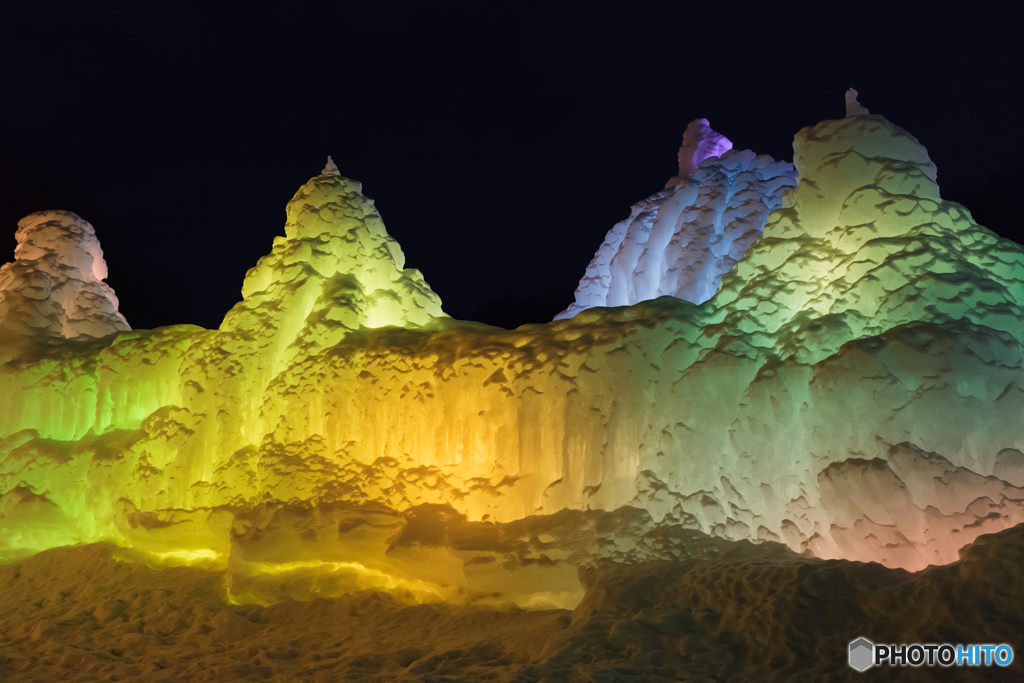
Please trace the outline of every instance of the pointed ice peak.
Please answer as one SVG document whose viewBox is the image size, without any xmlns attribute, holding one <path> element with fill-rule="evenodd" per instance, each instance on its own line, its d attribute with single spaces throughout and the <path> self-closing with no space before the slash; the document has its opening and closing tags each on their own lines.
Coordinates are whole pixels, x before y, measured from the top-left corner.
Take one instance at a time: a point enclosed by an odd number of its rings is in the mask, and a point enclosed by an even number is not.
<svg viewBox="0 0 1024 683">
<path fill-rule="evenodd" d="M 330 156 L 328 156 L 326 165 L 322 171 L 321 175 L 327 175 L 340 176 L 339 170 L 335 164 Z"/>
<path fill-rule="evenodd" d="M 846 112 L 846 117 L 854 116 L 867 115 L 869 114 L 869 110 L 860 104 L 857 99 L 858 93 L 855 89 L 850 88 L 845 92 Z"/>
<path fill-rule="evenodd" d="M 720 156 L 733 148 L 733 142 L 711 129 L 707 119 L 701 118 L 689 123 L 684 133 L 682 145 L 678 153 L 679 169 L 679 178 L 683 179 L 692 176 L 694 172 L 706 158 Z"/>
</svg>

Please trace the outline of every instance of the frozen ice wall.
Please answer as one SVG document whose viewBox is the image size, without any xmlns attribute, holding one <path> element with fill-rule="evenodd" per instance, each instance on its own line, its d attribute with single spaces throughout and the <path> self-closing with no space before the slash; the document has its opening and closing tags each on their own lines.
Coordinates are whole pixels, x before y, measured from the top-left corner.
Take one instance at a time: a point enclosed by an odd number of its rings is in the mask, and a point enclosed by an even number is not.
<svg viewBox="0 0 1024 683">
<path fill-rule="evenodd" d="M 0 553 L 9 558 L 61 543 L 109 539 L 160 560 L 233 564 L 251 593 L 266 574 L 309 571 L 343 586 L 411 587 L 441 595 L 513 595 L 568 605 L 579 593 L 576 567 L 597 557 L 647 558 L 664 549 L 660 529 L 690 529 L 725 538 L 783 542 L 795 550 L 912 568 L 953 561 L 974 537 L 1024 522 L 1024 360 L 1024 249 L 975 224 L 966 208 L 941 199 L 927 152 L 911 135 L 877 115 L 855 114 L 800 130 L 794 144 L 798 182 L 765 219 L 764 234 L 722 278 L 718 293 L 700 305 L 668 295 L 621 308 L 593 307 L 565 320 L 506 331 L 448 318 L 418 271 L 410 270 L 361 188 L 329 167 L 299 190 L 288 207 L 285 234 L 247 276 L 240 301 L 216 331 L 184 326 L 122 333 L 99 344 L 67 339 L 0 366 Z M 734 157 L 736 179 L 757 169 L 757 156 L 733 151 L 701 162 L 726 194 Z M 688 181 L 666 192 L 705 192 Z"/>
<path fill-rule="evenodd" d="M 780 206 L 783 192 L 795 184 L 794 166 L 748 150 L 735 151 L 731 142 L 710 128 L 707 119 L 697 119 L 688 125 L 679 154 L 679 175 L 670 179 L 665 189 L 632 207 L 630 217 L 616 224 L 608 233 L 576 290 L 576 301 L 555 319 L 569 318 L 586 309 L 597 306 L 624 306 L 667 295 L 702 304 L 716 292 L 721 276 L 733 266 L 760 235 L 769 213 Z"/>
</svg>

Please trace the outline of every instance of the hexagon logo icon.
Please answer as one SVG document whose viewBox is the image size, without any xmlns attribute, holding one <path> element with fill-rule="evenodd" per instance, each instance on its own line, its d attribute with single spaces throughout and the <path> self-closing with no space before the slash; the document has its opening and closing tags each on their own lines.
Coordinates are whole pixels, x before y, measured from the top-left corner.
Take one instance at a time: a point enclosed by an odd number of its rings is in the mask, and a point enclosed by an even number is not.
<svg viewBox="0 0 1024 683">
<path fill-rule="evenodd" d="M 874 644 L 861 636 L 849 644 L 849 666 L 859 672 L 863 672 L 873 665 L 874 653 Z"/>
</svg>

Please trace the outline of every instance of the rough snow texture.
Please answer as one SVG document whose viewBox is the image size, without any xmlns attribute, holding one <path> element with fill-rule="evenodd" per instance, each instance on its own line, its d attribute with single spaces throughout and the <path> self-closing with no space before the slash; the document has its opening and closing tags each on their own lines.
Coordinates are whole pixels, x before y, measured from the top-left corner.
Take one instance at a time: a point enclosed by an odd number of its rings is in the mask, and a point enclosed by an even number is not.
<svg viewBox="0 0 1024 683">
<path fill-rule="evenodd" d="M 325 352 L 353 331 L 392 326 L 414 329 L 429 324 L 436 318 L 445 318 L 439 299 L 416 269 L 405 269 L 402 248 L 387 233 L 372 201 L 361 194 L 361 183 L 341 177 L 330 158 L 326 169 L 297 192 L 288 205 L 284 237 L 275 237 L 273 251 L 248 272 L 242 287 L 243 300 L 228 312 L 209 348 L 231 348 L 251 376 L 244 386 L 257 389 L 297 360 Z M 205 377 L 194 378 L 200 386 L 208 383 Z"/>
<path fill-rule="evenodd" d="M 11 683 L 78 680 L 215 681 L 241 680 L 308 681 L 454 680 L 577 681 L 863 681 L 865 676 L 847 666 L 847 643 L 858 635 L 879 643 L 1008 643 L 1017 648 L 1024 611 L 1021 587 L 1024 558 L 1024 526 L 980 539 L 954 564 L 915 574 L 858 563 L 801 557 L 782 547 L 711 539 L 694 532 L 677 533 L 671 561 L 595 567 L 585 573 L 586 593 L 576 609 L 531 611 L 411 603 L 407 596 L 368 591 L 305 602 L 288 599 L 266 607 L 233 600 L 236 572 L 181 568 L 149 569 L 109 544 L 55 549 L 0 569 L 0 678 Z M 959 681 L 1009 682 L 1024 679 L 1024 663 L 1018 655 L 1010 667 L 959 667 L 953 677 Z M 870 671 L 871 680 L 932 681 L 954 670 L 911 666 Z M 318 578 L 311 572 L 270 577 L 282 589 L 314 585 Z"/>
<path fill-rule="evenodd" d="M 0 266 L 0 362 L 6 361 L 28 345 L 38 345 L 53 340 L 87 337 L 100 338 L 131 329 L 118 310 L 118 301 L 112 289 L 103 282 L 107 275 L 107 267 L 92 225 L 69 211 L 41 211 L 21 219 L 16 235 L 15 261 Z"/>
<path fill-rule="evenodd" d="M 701 304 L 714 294 L 724 273 L 731 269 L 761 233 L 769 213 L 781 205 L 783 191 L 796 185 L 794 166 L 748 150 L 734 151 L 730 142 L 710 129 L 705 118 L 689 124 L 680 153 L 680 175 L 670 180 L 666 189 L 633 206 L 629 218 L 616 224 L 607 235 L 576 290 L 576 301 L 555 319 L 571 318 L 582 310 L 598 306 L 625 306 L 666 295 Z"/>
<path fill-rule="evenodd" d="M 711 307 L 734 327 L 747 333 L 749 342 L 764 352 L 811 361 L 827 359 L 849 341 L 875 337 L 906 324 L 961 325 L 1015 345 L 1024 338 L 1024 249 L 975 224 L 965 207 L 940 199 L 935 167 L 923 146 L 910 134 L 879 116 L 863 115 L 825 122 L 800 131 L 794 143 L 795 162 L 801 176 L 798 188 L 786 194 L 782 209 L 770 215 L 762 238 L 724 279 Z M 963 333 L 941 335 L 963 340 Z"/>
<path fill-rule="evenodd" d="M 763 235 L 722 279 L 718 293 L 701 306 L 668 296 L 629 307 L 588 309 L 568 320 L 507 331 L 449 319 L 417 271 L 410 270 L 357 183 L 329 172 L 311 179 L 290 202 L 285 235 L 246 277 L 243 298 L 216 331 L 183 325 L 121 334 L 99 346 L 70 339 L 0 366 L 0 553 L 9 561 L 55 545 L 110 540 L 160 561 L 188 561 L 222 568 L 239 561 L 251 569 L 254 600 L 270 601 L 259 582 L 304 561 L 337 579 L 338 591 L 371 585 L 456 600 L 487 599 L 572 606 L 582 596 L 577 570 L 610 548 L 626 560 L 648 557 L 636 534 L 597 518 L 587 530 L 517 531 L 529 538 L 529 552 L 466 555 L 495 546 L 496 523 L 525 523 L 535 516 L 633 507 L 655 528 L 690 529 L 733 540 L 779 541 L 822 558 L 870 560 L 911 569 L 952 562 L 975 537 L 1024 522 L 1024 361 L 1024 249 L 975 224 L 966 208 L 940 199 L 928 153 L 912 136 L 879 116 L 858 115 L 803 129 L 794 144 L 799 183 L 767 219 Z M 475 524 L 468 536 L 440 534 L 427 522 L 397 551 L 393 534 L 424 505 Z M 703 163 L 719 194 L 758 161 L 749 153 L 733 152 Z M 666 193 L 704 191 L 684 184 Z"/>
</svg>

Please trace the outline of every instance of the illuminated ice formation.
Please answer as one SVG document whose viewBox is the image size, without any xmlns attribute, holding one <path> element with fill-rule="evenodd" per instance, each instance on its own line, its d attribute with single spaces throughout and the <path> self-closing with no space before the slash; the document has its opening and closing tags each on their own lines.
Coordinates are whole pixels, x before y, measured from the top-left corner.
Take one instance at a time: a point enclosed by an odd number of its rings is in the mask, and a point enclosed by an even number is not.
<svg viewBox="0 0 1024 683">
<path fill-rule="evenodd" d="M 869 110 L 861 105 L 857 99 L 858 97 L 858 92 L 852 88 L 847 90 L 845 97 L 846 103 L 846 117 L 865 115 L 869 115 Z"/>
<path fill-rule="evenodd" d="M 16 235 L 15 261 L 0 266 L 0 364 L 27 347 L 43 345 L 55 340 L 87 337 L 100 338 L 131 329 L 118 310 L 118 301 L 112 289 L 102 281 L 107 277 L 107 267 L 92 225 L 71 212 L 61 211 L 41 211 L 21 219 Z"/>
<path fill-rule="evenodd" d="M 430 289 L 417 269 L 404 269 L 404 255 L 398 243 L 388 235 L 372 201 L 361 195 L 361 183 L 341 177 L 331 158 L 322 173 L 299 190 L 288 205 L 284 237 L 275 238 L 272 252 L 248 272 L 242 287 L 243 300 L 227 313 L 212 344 L 252 359 L 252 364 L 242 361 L 249 373 L 262 375 L 244 382 L 242 392 L 260 389 L 294 362 L 326 352 L 353 331 L 390 326 L 414 329 L 431 323 L 436 318 L 445 318 L 438 296 Z"/>
<path fill-rule="evenodd" d="M 109 539 L 154 562 L 231 566 L 239 599 L 260 601 L 373 587 L 447 599 L 515 600 L 521 604 L 572 605 L 582 594 L 576 569 L 596 562 L 661 557 L 686 529 L 731 539 L 777 541 L 824 558 L 843 557 L 911 568 L 952 561 L 974 537 L 1024 522 L 1024 361 L 1024 249 L 975 224 L 965 208 L 940 198 L 933 165 L 916 139 L 879 116 L 862 114 L 802 129 L 793 143 L 799 182 L 768 217 L 762 234 L 702 306 L 669 295 L 621 308 L 592 307 L 567 320 L 506 331 L 447 318 L 418 271 L 409 270 L 369 200 L 330 164 L 289 202 L 285 235 L 245 278 L 243 296 L 216 331 L 184 325 L 124 333 L 101 343 L 66 338 L 0 365 L 0 551 L 8 559 L 60 544 Z M 791 183 L 783 164 L 732 150 L 702 163 L 693 178 L 669 190 L 648 219 L 650 236 L 676 234 L 654 230 L 676 194 L 736 197 L 751 182 L 752 214 L 766 209 L 762 198 Z M 660 284 L 667 267 L 662 263 L 640 271 Z"/>
<path fill-rule="evenodd" d="M 555 319 L 569 318 L 586 309 L 597 306 L 624 306 L 667 295 L 701 304 L 716 292 L 722 275 L 733 266 L 760 235 L 769 213 L 780 206 L 783 192 L 796 184 L 794 166 L 748 150 L 734 151 L 730 141 L 709 128 L 707 119 L 697 119 L 688 125 L 679 154 L 679 175 L 670 179 L 664 190 L 633 206 L 629 217 L 615 225 L 608 233 L 576 290 L 574 303 Z"/>
<path fill-rule="evenodd" d="M 732 142 L 712 129 L 707 119 L 697 119 L 689 123 L 684 133 L 683 141 L 678 154 L 679 174 L 667 182 L 666 187 L 677 185 L 691 177 L 704 161 L 711 157 L 720 157 L 734 148 Z"/>
</svg>

